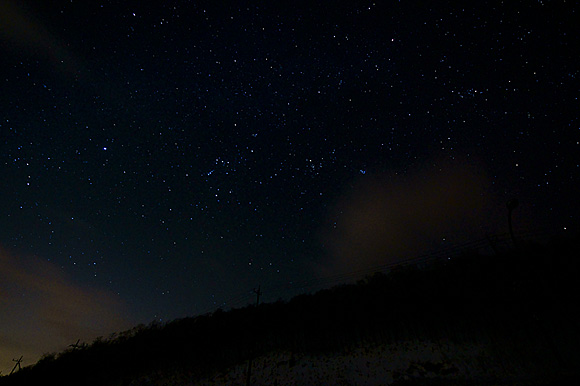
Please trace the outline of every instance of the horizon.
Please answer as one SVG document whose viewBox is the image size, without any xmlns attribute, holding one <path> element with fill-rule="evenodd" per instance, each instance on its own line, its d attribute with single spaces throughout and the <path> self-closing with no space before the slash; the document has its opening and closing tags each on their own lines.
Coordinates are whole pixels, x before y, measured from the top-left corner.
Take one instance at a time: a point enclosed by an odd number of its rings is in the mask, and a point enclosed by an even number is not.
<svg viewBox="0 0 580 386">
<path fill-rule="evenodd" d="M 297 283 L 319 283 L 508 232 L 508 200 L 520 202 L 510 217 L 516 235 L 541 230 L 560 232 L 579 229 L 580 123 L 577 113 L 578 4 L 551 2 L 513 2 L 485 1 L 472 4 L 352 1 L 324 5 L 287 4 L 187 3 L 131 4 L 124 2 L 92 2 L 7 0 L 0 3 L 0 214 L 0 368 L 5 375 L 22 354 L 25 361 L 92 336 L 156 321 L 160 323 L 245 301 L 260 284 L 267 302 L 302 291 Z"/>
<path fill-rule="evenodd" d="M 260 285 L 261 304 L 271 304 L 280 301 L 287 302 L 300 295 L 315 294 L 319 291 L 331 289 L 342 285 L 355 284 L 378 273 L 388 274 L 400 267 L 408 267 L 413 266 L 419 268 L 441 261 L 461 259 L 463 254 L 467 253 L 471 258 L 483 258 L 501 253 L 507 254 L 517 252 L 518 248 L 514 245 L 509 231 L 496 235 L 488 235 L 484 238 L 475 240 L 419 255 L 388 264 L 369 267 L 359 271 L 347 271 L 326 277 L 294 283 L 294 287 L 291 291 L 286 288 L 264 288 Z M 2 355 L 0 361 L 5 363 L 6 367 L 9 363 L 15 363 L 11 367 L 1 371 L 1 376 L 7 376 L 17 365 L 15 360 L 22 358 L 22 367 L 34 366 L 44 355 L 62 354 L 75 345 L 90 345 L 101 338 L 106 341 L 140 327 L 161 326 L 182 319 L 193 318 L 210 315 L 219 310 L 227 311 L 255 306 L 256 287 L 230 299 L 219 305 L 196 314 L 179 316 L 173 319 L 161 321 L 155 319 L 148 322 L 141 321 L 117 330 L 103 329 L 99 332 L 84 336 L 71 343 L 62 339 L 59 347 L 53 343 L 45 348 L 50 348 L 41 352 L 31 353 L 32 359 L 26 360 L 25 355 L 16 356 L 11 362 L 7 360 L 10 356 Z M 567 239 L 579 230 L 564 229 L 566 230 L 539 230 L 531 232 L 516 233 L 516 240 L 526 245 L 532 243 L 538 243 L 542 245 L 560 238 Z M 264 302 L 264 289 L 269 296 Z M 0 263 L 3 256 L 0 252 Z M 529 238 L 533 235 L 534 239 Z"/>
</svg>

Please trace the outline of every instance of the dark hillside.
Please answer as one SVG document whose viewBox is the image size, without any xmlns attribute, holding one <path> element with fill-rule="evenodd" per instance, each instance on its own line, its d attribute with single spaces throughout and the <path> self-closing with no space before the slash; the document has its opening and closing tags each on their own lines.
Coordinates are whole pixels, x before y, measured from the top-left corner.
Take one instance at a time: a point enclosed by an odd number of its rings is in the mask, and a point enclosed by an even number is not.
<svg viewBox="0 0 580 386">
<path fill-rule="evenodd" d="M 298 355 L 331 353 L 354 347 L 418 340 L 459 342 L 469 344 L 489 340 L 498 354 L 547 368 L 546 379 L 556 379 L 563 374 L 574 375 L 580 360 L 577 303 L 580 248 L 574 238 L 553 240 L 546 244 L 526 244 L 517 249 L 490 256 L 466 253 L 451 259 L 443 258 L 419 268 L 411 265 L 372 275 L 354 284 L 342 285 L 312 294 L 300 295 L 287 302 L 264 304 L 177 320 L 161 325 L 139 326 L 129 331 L 54 355 L 47 355 L 35 365 L 24 368 L 13 375 L 0 378 L 0 386 L 41 384 L 78 385 L 127 385 L 140 376 L 166 378 L 169 373 L 182 380 L 190 380 L 225 371 L 229 367 L 274 351 L 285 351 Z"/>
</svg>

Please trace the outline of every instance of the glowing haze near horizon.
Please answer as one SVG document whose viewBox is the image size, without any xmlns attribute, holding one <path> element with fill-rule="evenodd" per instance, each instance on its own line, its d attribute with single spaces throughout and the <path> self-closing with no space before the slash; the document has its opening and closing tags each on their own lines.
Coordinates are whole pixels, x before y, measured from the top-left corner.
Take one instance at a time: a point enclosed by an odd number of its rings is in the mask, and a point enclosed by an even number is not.
<svg viewBox="0 0 580 386">
<path fill-rule="evenodd" d="M 60 351 L 78 340 L 87 341 L 154 320 L 164 321 L 252 302 L 252 289 L 260 284 L 267 302 L 287 297 L 336 274 L 352 274 L 467 241 L 507 231 L 506 201 L 515 196 L 520 202 L 513 219 L 515 231 L 573 229 L 578 225 L 579 134 L 577 5 L 552 1 L 483 1 L 474 5 L 433 2 L 333 2 L 331 7 L 291 2 L 293 6 L 169 1 L 158 3 L 6 0 L 0 3 L 0 288 L 0 371 L 6 375 L 22 354 L 26 366 L 34 363 L 43 353 Z"/>
</svg>

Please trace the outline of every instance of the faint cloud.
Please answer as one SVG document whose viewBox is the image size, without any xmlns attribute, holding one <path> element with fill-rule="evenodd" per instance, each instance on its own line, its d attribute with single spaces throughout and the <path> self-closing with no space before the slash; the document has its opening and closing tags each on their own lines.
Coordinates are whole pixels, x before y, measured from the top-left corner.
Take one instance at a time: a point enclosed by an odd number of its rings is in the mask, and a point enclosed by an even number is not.
<svg viewBox="0 0 580 386">
<path fill-rule="evenodd" d="M 41 57 L 48 59 L 56 71 L 68 77 L 78 78 L 87 70 L 87 62 L 83 60 L 68 48 L 68 43 L 51 31 L 51 25 L 43 23 L 35 14 L 42 12 L 21 1 L 7 0 L 9 1 L 0 1 L 0 42 L 5 50 L 5 54 L 20 57 L 24 54 L 37 58 Z"/>
<path fill-rule="evenodd" d="M 490 183 L 483 173 L 475 167 L 466 163 L 454 162 L 429 162 L 423 169 L 410 171 L 404 175 L 390 174 L 367 174 L 358 178 L 349 189 L 341 194 L 330 211 L 322 233 L 322 240 L 329 256 L 320 265 L 317 270 L 324 276 L 340 273 L 360 271 L 414 257 L 440 247 L 446 243 L 457 243 L 484 237 L 486 232 L 485 227 L 489 222 L 489 215 L 496 212 L 490 209 L 494 202 L 489 191 Z"/>
<path fill-rule="evenodd" d="M 32 22 L 30 17 L 26 15 L 24 9 L 20 8 L 16 2 L 10 1 L 4 1 L 0 3 L 0 33 L 7 39 L 18 44 L 29 44 L 41 46 L 45 35 L 40 27 L 36 24 Z"/>
<path fill-rule="evenodd" d="M 114 332 L 130 328 L 132 324 L 127 316 L 124 304 L 117 296 L 109 292 L 83 286 L 75 283 L 53 264 L 37 257 L 15 257 L 0 248 L 0 331 L 0 370 L 5 374 L 10 371 L 13 365 L 12 358 L 24 357 L 23 365 L 30 365 L 36 362 L 44 353 L 61 351 L 79 339 L 89 343 L 98 336 L 107 336 Z"/>
</svg>

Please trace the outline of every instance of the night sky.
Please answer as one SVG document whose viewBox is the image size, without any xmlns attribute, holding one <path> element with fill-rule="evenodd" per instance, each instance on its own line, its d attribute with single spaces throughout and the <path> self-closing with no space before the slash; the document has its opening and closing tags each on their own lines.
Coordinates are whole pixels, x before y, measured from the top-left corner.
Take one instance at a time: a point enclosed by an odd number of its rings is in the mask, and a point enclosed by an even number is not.
<svg viewBox="0 0 580 386">
<path fill-rule="evenodd" d="M 512 213 L 515 232 L 575 229 L 579 222 L 577 199 L 580 174 L 579 65 L 579 18 L 575 1 L 489 1 L 471 2 L 385 1 L 283 2 L 112 1 L 0 0 L 0 371 L 7 374 L 21 354 L 24 366 L 34 363 L 42 353 L 60 351 L 79 339 L 87 341 L 154 320 L 162 322 L 256 301 L 252 289 L 261 284 L 264 301 L 275 301 L 339 277 L 356 278 L 356 272 L 508 231 L 506 200 L 516 197 L 521 205 Z"/>
</svg>

